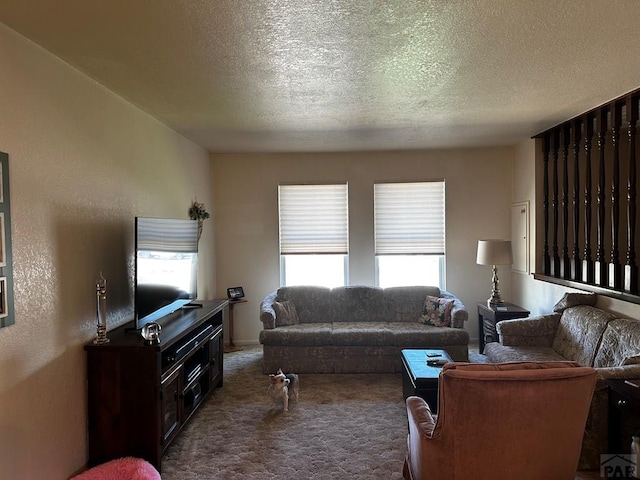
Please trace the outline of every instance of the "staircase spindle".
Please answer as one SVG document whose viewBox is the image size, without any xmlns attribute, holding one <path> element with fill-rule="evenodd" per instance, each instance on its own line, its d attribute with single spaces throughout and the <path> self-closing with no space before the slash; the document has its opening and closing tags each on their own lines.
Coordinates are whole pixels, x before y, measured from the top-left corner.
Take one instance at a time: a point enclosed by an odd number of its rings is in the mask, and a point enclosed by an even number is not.
<svg viewBox="0 0 640 480">
<path fill-rule="evenodd" d="M 621 116 L 622 112 L 621 105 L 617 103 L 613 103 L 611 107 L 611 138 L 613 159 L 612 157 L 613 167 L 611 185 L 611 244 L 610 259 L 608 273 L 608 287 L 617 290 L 621 290 L 622 286 L 622 271 L 619 256 L 620 200 L 620 158 L 619 137 L 621 122 Z"/>
<path fill-rule="evenodd" d="M 561 233 L 562 237 L 561 242 L 561 277 L 565 279 L 571 279 L 571 274 L 569 252 L 568 246 L 569 226 L 569 200 L 568 165 L 570 134 L 570 124 L 565 124 L 561 132 L 562 138 L 561 142 L 562 146 L 562 187 L 561 191 L 562 211 L 562 229 Z"/>
<path fill-rule="evenodd" d="M 551 275 L 549 245 L 549 170 L 550 136 L 549 134 L 545 134 L 542 139 L 543 147 L 543 219 L 543 270 L 545 275 Z"/>
<path fill-rule="evenodd" d="M 577 281 L 581 281 L 581 273 L 580 244 L 579 240 L 580 236 L 580 170 L 579 165 L 581 130 L 581 121 L 577 118 L 573 123 L 573 194 L 572 198 L 573 218 L 573 246 L 571 262 L 571 279 Z"/>
<path fill-rule="evenodd" d="M 560 262 L 558 244 L 559 207 L 559 186 L 558 163 L 560 147 L 560 133 L 557 128 L 553 133 L 552 157 L 553 159 L 552 170 L 552 187 L 553 191 L 552 200 L 552 216 L 553 220 L 552 229 L 552 275 L 559 279 L 560 275 Z"/>
<path fill-rule="evenodd" d="M 605 250 L 604 243 L 606 206 L 605 208 L 606 188 L 605 145 L 607 125 L 607 112 L 605 108 L 600 108 L 597 114 L 597 141 L 599 156 L 599 166 L 597 196 L 597 225 L 596 234 L 597 240 L 595 270 L 595 284 L 601 286 L 607 286 L 607 264 L 605 260 Z"/>
<path fill-rule="evenodd" d="M 636 252 L 635 248 L 636 240 L 636 229 L 637 207 L 636 201 L 637 191 L 637 184 L 636 132 L 638 117 L 638 97 L 627 97 L 626 105 L 628 144 L 629 149 L 628 154 L 629 161 L 628 170 L 627 195 L 627 245 L 626 260 L 624 272 L 624 290 L 636 294 L 638 293 L 638 268 L 636 264 Z"/>
<path fill-rule="evenodd" d="M 595 274 L 595 268 L 592 256 L 592 207 L 592 163 L 591 159 L 593 128 L 593 119 L 588 115 L 584 115 L 584 135 L 585 163 L 585 197 L 584 204 L 585 226 L 584 230 L 585 232 L 584 255 L 582 277 L 583 282 L 590 284 L 594 284 Z"/>
</svg>

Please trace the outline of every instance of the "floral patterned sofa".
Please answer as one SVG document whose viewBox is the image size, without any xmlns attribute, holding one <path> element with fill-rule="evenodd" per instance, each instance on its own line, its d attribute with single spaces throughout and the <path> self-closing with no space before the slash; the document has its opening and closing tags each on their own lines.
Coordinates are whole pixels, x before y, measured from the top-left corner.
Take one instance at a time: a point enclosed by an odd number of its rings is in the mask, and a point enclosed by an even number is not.
<svg viewBox="0 0 640 480">
<path fill-rule="evenodd" d="M 555 306 L 553 313 L 529 318 L 502 321 L 496 325 L 501 341 L 487 344 L 484 352 L 489 362 L 494 363 L 517 361 L 574 361 L 584 366 L 594 367 L 597 372 L 597 382 L 583 439 L 579 469 L 596 469 L 600 467 L 600 454 L 607 453 L 607 415 L 608 391 L 605 384 L 606 378 L 640 379 L 640 320 L 621 318 L 595 307 L 596 294 L 567 293 Z"/>
<path fill-rule="evenodd" d="M 260 318 L 264 326 L 258 338 L 263 346 L 263 373 L 272 373 L 281 367 L 285 372 L 306 373 L 391 373 L 401 371 L 401 350 L 408 348 L 445 349 L 455 361 L 468 361 L 469 334 L 463 327 L 468 315 L 462 302 L 452 294 L 432 286 L 400 287 L 383 288 L 368 286 L 352 286 L 329 288 L 317 286 L 282 287 L 266 296 L 260 307 Z"/>
</svg>

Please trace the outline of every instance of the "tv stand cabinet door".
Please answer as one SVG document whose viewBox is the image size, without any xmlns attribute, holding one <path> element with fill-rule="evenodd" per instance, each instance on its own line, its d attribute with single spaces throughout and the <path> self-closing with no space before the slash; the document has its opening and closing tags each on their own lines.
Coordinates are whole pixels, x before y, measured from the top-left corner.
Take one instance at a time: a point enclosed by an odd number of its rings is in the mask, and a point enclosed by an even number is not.
<svg viewBox="0 0 640 480">
<path fill-rule="evenodd" d="M 223 381 L 223 337 L 222 330 L 219 330 L 211 339 L 209 344 L 210 360 L 209 358 L 210 366 L 210 382 L 211 388 L 222 387 Z"/>
<path fill-rule="evenodd" d="M 180 429 L 182 421 L 181 402 L 180 393 L 182 388 L 183 366 L 182 363 L 168 375 L 161 383 L 161 401 L 162 423 L 162 442 L 163 448 L 169 444 L 177 434 Z"/>
<path fill-rule="evenodd" d="M 135 456 L 147 459 L 159 467 L 161 457 L 160 446 L 161 441 L 160 422 L 160 366 L 159 357 L 153 349 L 139 348 L 128 349 L 108 344 L 88 350 L 89 458 L 89 465 L 94 466 L 116 458 L 127 456 Z"/>
</svg>

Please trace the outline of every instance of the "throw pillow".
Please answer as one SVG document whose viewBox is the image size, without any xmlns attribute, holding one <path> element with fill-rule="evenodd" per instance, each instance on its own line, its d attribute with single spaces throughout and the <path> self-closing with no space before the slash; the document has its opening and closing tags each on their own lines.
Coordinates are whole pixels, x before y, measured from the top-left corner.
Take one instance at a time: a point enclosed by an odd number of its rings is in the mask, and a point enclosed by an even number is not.
<svg viewBox="0 0 640 480">
<path fill-rule="evenodd" d="M 454 300 L 430 296 L 426 295 L 424 303 L 422 313 L 419 319 L 420 323 L 429 324 L 438 327 L 448 327 L 451 323 L 451 311 L 453 307 Z"/>
<path fill-rule="evenodd" d="M 566 292 L 560 301 L 553 307 L 553 311 L 559 313 L 563 312 L 565 309 L 576 306 L 580 305 L 584 305 L 595 306 L 597 299 L 597 295 L 592 293 L 584 293 Z"/>
<path fill-rule="evenodd" d="M 283 302 L 274 302 L 273 306 L 276 314 L 276 327 L 292 325 L 298 323 L 298 317 L 296 308 L 292 300 L 287 300 Z"/>
</svg>

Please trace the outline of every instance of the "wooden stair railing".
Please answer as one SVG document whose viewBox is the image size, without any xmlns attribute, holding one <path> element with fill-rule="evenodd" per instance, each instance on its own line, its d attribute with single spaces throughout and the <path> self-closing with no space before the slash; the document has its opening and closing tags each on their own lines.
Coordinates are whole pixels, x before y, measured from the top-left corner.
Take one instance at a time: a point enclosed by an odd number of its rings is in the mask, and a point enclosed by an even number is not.
<svg viewBox="0 0 640 480">
<path fill-rule="evenodd" d="M 636 233 L 638 219 L 637 198 L 637 151 L 640 90 L 636 90 L 537 135 L 542 165 L 541 184 L 535 187 L 540 196 L 543 228 L 536 249 L 542 253 L 535 278 L 593 291 L 606 295 L 640 303 L 637 258 L 639 243 Z"/>
</svg>

